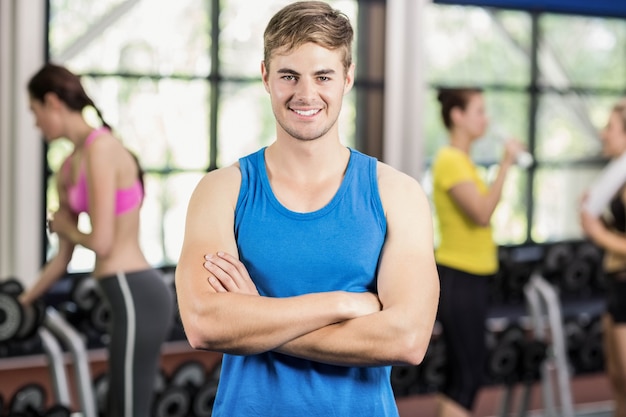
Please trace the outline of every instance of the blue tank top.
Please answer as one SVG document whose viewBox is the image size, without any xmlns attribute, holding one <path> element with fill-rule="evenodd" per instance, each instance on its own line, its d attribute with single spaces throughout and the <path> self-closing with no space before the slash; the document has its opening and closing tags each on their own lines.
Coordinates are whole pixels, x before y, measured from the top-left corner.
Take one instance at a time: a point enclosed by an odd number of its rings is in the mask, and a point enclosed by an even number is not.
<svg viewBox="0 0 626 417">
<path fill-rule="evenodd" d="M 272 192 L 266 170 L 263 149 L 240 160 L 242 182 L 235 213 L 235 234 L 241 261 L 245 264 L 261 295 L 275 297 L 288 297 L 307 293 L 340 290 L 356 292 L 375 291 L 377 267 L 386 232 L 386 222 L 378 190 L 376 160 L 352 149 L 344 178 L 336 194 L 326 206 L 314 212 L 302 213 L 290 211 L 281 204 Z M 346 367 L 324 364 L 272 352 L 243 356 L 224 354 L 219 385 L 212 416 L 262 417 L 275 416 L 317 416 L 321 417 L 340 416 L 399 416 L 390 383 L 390 367 Z"/>
</svg>

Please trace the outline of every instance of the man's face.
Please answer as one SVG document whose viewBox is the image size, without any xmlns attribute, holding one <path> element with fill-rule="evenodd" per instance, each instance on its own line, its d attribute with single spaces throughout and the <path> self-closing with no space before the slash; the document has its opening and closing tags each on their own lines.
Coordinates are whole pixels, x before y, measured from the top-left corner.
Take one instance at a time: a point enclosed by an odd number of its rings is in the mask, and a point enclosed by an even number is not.
<svg viewBox="0 0 626 417">
<path fill-rule="evenodd" d="M 331 135 L 338 135 L 337 121 L 341 108 L 343 97 L 351 88 L 353 83 L 354 67 L 350 67 L 346 74 L 342 62 L 342 52 L 338 50 L 330 50 L 313 43 L 307 43 L 283 55 L 280 50 L 272 54 L 269 64 L 262 62 L 262 74 L 265 87 L 270 95 L 273 111 L 277 121 L 278 137 L 288 135 L 298 140 L 309 141 Z"/>
</svg>

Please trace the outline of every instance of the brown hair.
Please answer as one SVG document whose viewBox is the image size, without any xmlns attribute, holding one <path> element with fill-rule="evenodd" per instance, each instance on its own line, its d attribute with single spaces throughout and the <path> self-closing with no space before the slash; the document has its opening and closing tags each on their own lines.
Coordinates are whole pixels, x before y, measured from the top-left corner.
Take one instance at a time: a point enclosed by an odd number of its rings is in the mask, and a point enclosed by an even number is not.
<svg viewBox="0 0 626 417">
<path fill-rule="evenodd" d="M 60 100 L 64 102 L 69 109 L 80 112 L 87 106 L 92 106 L 96 111 L 104 126 L 111 128 L 109 124 L 104 120 L 100 111 L 85 91 L 82 85 L 79 77 L 64 67 L 50 63 L 46 63 L 30 80 L 27 87 L 29 94 L 31 98 L 43 102 L 45 95 L 52 92 L 57 95 Z"/>
<path fill-rule="evenodd" d="M 301 1 L 290 4 L 279 11 L 271 18 L 264 32 L 264 58 L 265 64 L 269 69 L 269 63 L 273 53 L 277 51 L 288 52 L 306 43 L 311 42 L 331 50 L 341 49 L 343 53 L 344 72 L 346 72 L 352 63 L 352 51 L 353 29 L 347 16 L 341 12 L 332 8 L 328 4 L 321 1 Z"/>
<path fill-rule="evenodd" d="M 451 113 L 452 109 L 457 108 L 465 110 L 472 96 L 478 94 L 482 94 L 482 89 L 474 87 L 468 87 L 464 88 L 439 88 L 437 98 L 441 105 L 441 114 L 445 127 L 449 130 L 453 127 L 453 123 L 451 119 Z"/>
<path fill-rule="evenodd" d="M 51 92 L 56 94 L 60 100 L 64 102 L 69 109 L 80 112 L 87 106 L 92 106 L 105 127 L 111 129 L 111 126 L 104 120 L 100 111 L 95 105 L 93 101 L 87 94 L 83 87 L 79 77 L 63 66 L 47 63 L 31 78 L 27 86 L 28 91 L 31 98 L 43 102 L 45 95 Z M 144 188 L 144 172 L 137 155 L 129 150 L 137 165 L 138 169 L 138 177 L 141 182 L 142 188 Z"/>
</svg>

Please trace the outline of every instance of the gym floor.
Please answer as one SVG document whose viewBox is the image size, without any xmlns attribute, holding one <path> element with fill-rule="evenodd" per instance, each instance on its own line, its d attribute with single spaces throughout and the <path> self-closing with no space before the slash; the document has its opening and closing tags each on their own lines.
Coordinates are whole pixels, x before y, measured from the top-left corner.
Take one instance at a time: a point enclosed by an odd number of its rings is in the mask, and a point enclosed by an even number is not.
<svg viewBox="0 0 626 417">
<path fill-rule="evenodd" d="M 576 376 L 571 381 L 572 400 L 576 417 L 611 417 L 613 405 L 608 381 L 604 373 L 593 373 L 595 374 Z M 506 389 L 501 386 L 492 386 L 482 389 L 477 400 L 474 417 L 505 417 L 519 415 L 519 402 L 522 397 L 523 391 L 522 386 L 515 386 L 512 392 L 512 403 L 508 414 L 502 414 L 502 405 Z M 397 399 L 397 403 L 401 417 L 431 417 L 435 415 L 436 407 L 436 397 L 432 394 L 426 395 L 416 395 Z M 544 411 L 544 407 L 540 384 L 533 384 L 530 394 L 529 412 L 526 417 L 547 417 Z M 554 402 L 559 405 L 558 399 Z"/>
</svg>

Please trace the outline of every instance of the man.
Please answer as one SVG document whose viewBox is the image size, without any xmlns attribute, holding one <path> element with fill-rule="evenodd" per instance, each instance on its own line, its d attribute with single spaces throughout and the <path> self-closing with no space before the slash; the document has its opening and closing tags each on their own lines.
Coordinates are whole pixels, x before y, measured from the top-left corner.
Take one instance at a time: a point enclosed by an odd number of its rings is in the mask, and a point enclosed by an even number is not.
<svg viewBox="0 0 626 417">
<path fill-rule="evenodd" d="M 224 352 L 214 416 L 398 416 L 390 382 L 391 364 L 420 364 L 428 345 L 437 309 L 439 286 L 433 252 L 431 215 L 427 199 L 416 180 L 341 144 L 337 124 L 343 97 L 351 89 L 354 77 L 351 49 L 353 32 L 347 17 L 320 1 L 289 4 L 272 17 L 264 34 L 264 60 L 260 68 L 276 120 L 276 140 L 271 145 L 241 159 L 237 164 L 210 172 L 200 181 L 189 202 L 184 242 L 176 274 L 179 308 L 188 339 L 193 348 Z"/>
</svg>

